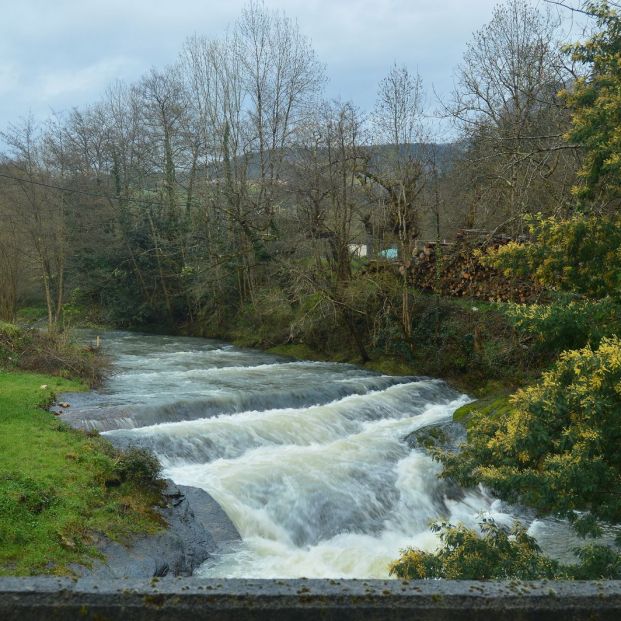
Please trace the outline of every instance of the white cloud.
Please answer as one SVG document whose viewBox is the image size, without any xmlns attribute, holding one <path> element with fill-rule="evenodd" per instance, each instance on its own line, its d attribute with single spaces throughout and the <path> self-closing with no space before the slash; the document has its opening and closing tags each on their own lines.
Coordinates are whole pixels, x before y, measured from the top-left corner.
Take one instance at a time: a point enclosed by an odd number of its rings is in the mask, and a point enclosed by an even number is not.
<svg viewBox="0 0 621 621">
<path fill-rule="evenodd" d="M 212 37 L 219 37 L 239 14 L 246 0 L 48 0 L 23 0 L 3 3 L 0 29 L 0 129 L 30 108 L 37 115 L 47 114 L 50 107 L 65 109 L 96 101 L 101 95 L 107 83 L 118 78 L 132 80 L 151 67 L 173 62 L 185 38 L 195 32 Z M 372 107 L 378 82 L 394 61 L 420 72 L 429 94 L 432 86 L 444 96 L 450 91 L 451 73 L 472 33 L 490 20 L 495 0 L 314 0 L 265 0 L 266 7 L 282 10 L 297 21 L 302 32 L 311 39 L 320 59 L 326 64 L 329 77 L 328 96 L 352 100 L 364 108 Z"/>
<path fill-rule="evenodd" d="M 81 100 L 83 95 L 89 95 L 94 98 L 104 90 L 107 85 L 114 80 L 128 77 L 140 70 L 140 65 L 134 60 L 123 57 L 104 59 L 76 70 L 64 69 L 43 73 L 40 78 L 39 85 L 40 96 L 46 101 L 52 101 L 62 97 L 79 95 Z"/>
<path fill-rule="evenodd" d="M 0 96 L 6 96 L 15 90 L 19 84 L 19 71 L 17 66 L 14 62 L 8 61 L 0 62 Z"/>
</svg>

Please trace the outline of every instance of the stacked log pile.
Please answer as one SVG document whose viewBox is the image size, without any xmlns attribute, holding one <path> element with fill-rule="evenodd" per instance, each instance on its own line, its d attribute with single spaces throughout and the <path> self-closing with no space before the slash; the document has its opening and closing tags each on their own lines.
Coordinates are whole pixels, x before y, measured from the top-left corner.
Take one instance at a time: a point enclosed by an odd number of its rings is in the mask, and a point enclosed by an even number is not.
<svg viewBox="0 0 621 621">
<path fill-rule="evenodd" d="M 454 297 L 468 297 L 493 302 L 506 302 L 533 303 L 540 299 L 543 292 L 541 288 L 530 280 L 507 278 L 497 269 L 482 265 L 475 254 L 475 250 L 485 251 L 490 248 L 496 248 L 509 242 L 510 238 L 498 235 L 491 235 L 476 231 L 460 231 L 454 243 L 443 243 L 439 246 L 433 242 L 426 243 L 411 262 L 399 266 L 400 273 L 407 269 L 411 284 L 420 289 Z"/>
</svg>

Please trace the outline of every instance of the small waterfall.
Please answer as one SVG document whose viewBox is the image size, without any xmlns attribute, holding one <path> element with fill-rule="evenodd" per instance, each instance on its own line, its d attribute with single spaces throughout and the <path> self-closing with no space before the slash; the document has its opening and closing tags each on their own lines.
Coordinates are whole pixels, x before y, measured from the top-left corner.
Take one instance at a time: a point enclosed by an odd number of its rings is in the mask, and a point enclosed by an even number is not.
<svg viewBox="0 0 621 621">
<path fill-rule="evenodd" d="M 475 526 L 483 514 L 508 524 L 517 516 L 552 542 L 560 526 L 538 520 L 500 502 L 481 489 L 458 494 L 438 476 L 440 466 L 423 452 L 410 449 L 403 438 L 416 429 L 450 420 L 455 409 L 469 400 L 440 381 L 427 378 L 385 376 L 345 364 L 295 361 L 204 339 L 138 335 L 116 332 L 103 340 L 118 369 L 101 391 L 72 396 L 72 407 L 63 416 L 82 427 L 102 430 L 118 446 L 140 445 L 152 449 L 164 464 L 165 474 L 178 483 L 205 488 L 220 504 L 242 535 L 242 542 L 220 552 L 198 571 L 205 577 L 388 577 L 388 565 L 408 545 L 431 550 L 439 543 L 428 524 L 438 519 Z"/>
</svg>

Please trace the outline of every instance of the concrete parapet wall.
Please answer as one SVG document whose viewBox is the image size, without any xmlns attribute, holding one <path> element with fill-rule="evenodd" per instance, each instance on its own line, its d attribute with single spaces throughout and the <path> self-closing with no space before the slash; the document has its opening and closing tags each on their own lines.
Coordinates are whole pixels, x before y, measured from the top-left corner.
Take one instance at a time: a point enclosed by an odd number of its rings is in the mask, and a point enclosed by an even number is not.
<svg viewBox="0 0 621 621">
<path fill-rule="evenodd" d="M 313 619 L 346 621 L 365 620 L 467 621 L 474 620 L 501 621 L 572 621 L 580 619 L 614 621 L 621 619 L 621 581 L 581 582 L 506 582 L 363 580 L 221 580 L 193 578 L 169 578 L 146 580 L 127 580 L 61 579 L 37 577 L 33 578 L 0 578 L 0 617 L 1 621 L 70 620 L 124 621 L 131 620 L 202 621 L 305 621 Z"/>
</svg>

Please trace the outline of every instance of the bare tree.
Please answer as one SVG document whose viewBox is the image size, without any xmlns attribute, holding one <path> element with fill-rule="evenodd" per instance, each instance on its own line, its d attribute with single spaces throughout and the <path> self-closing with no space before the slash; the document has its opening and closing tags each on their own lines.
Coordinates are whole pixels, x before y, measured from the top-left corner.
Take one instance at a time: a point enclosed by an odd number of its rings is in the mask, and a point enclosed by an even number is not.
<svg viewBox="0 0 621 621">
<path fill-rule="evenodd" d="M 191 96 L 192 123 L 199 135 L 202 152 L 198 159 L 203 165 L 203 180 L 210 179 L 201 191 L 206 234 L 213 252 L 210 261 L 217 269 L 226 254 L 237 267 L 238 294 L 241 301 L 253 301 L 260 266 L 270 255 L 269 245 L 277 242 L 273 217 L 285 198 L 284 164 L 294 142 L 296 133 L 309 114 L 322 82 L 322 70 L 308 41 L 300 34 L 297 25 L 280 13 L 268 12 L 262 3 L 252 1 L 248 4 L 231 33 L 221 41 L 213 42 L 197 36 L 187 40 L 179 65 Z"/>
<path fill-rule="evenodd" d="M 377 101 L 373 117 L 375 143 L 382 143 L 382 152 L 377 162 L 360 174 L 368 182 L 379 203 L 387 214 L 390 232 L 397 243 L 402 266 L 402 325 L 405 337 L 410 339 L 412 327 L 410 291 L 407 279 L 407 273 L 419 234 L 419 221 L 423 206 L 421 199 L 425 183 L 425 148 L 423 143 L 422 102 L 423 98 L 422 81 L 418 75 L 412 75 L 407 68 L 394 65 L 379 85 Z"/>
<path fill-rule="evenodd" d="M 309 41 L 302 36 L 296 24 L 283 14 L 267 11 L 262 2 L 252 0 L 244 9 L 236 28 L 236 47 L 243 73 L 245 90 L 249 104 L 247 108 L 250 121 L 250 144 L 258 159 L 260 179 L 261 183 L 255 201 L 257 209 L 272 217 L 282 173 L 282 164 L 297 127 L 312 109 L 323 81 L 323 68 L 318 62 Z"/>
<path fill-rule="evenodd" d="M 290 162 L 289 179 L 296 206 L 298 234 L 291 242 L 303 260 L 290 266 L 297 295 L 303 296 L 307 293 L 318 295 L 319 304 L 326 319 L 331 316 L 347 330 L 362 362 L 369 360 L 364 334 L 367 317 L 366 308 L 360 308 L 352 297 L 352 255 L 350 247 L 356 238 L 356 233 L 362 213 L 367 209 L 367 195 L 362 189 L 359 176 L 367 167 L 368 161 L 363 118 L 358 110 L 350 103 L 326 102 L 316 110 L 313 120 L 299 136 L 300 141 L 296 149 L 296 157 Z M 306 260 L 309 254 L 315 259 L 311 266 Z"/>
<path fill-rule="evenodd" d="M 245 109 L 247 93 L 244 86 L 243 69 L 238 51 L 237 35 L 233 34 L 222 41 L 211 41 L 197 36 L 187 40 L 180 59 L 179 70 L 183 77 L 189 94 L 191 131 L 197 139 L 198 154 L 197 163 L 200 169 L 202 183 L 197 190 L 202 207 L 198 215 L 203 232 L 200 259 L 208 264 L 199 270 L 198 295 L 202 291 L 220 289 L 226 281 L 223 272 L 223 256 L 228 255 L 236 267 L 239 300 L 252 299 L 254 283 L 255 248 L 260 246 L 264 226 L 261 216 L 250 199 L 251 187 L 250 170 L 253 160 Z"/>
<path fill-rule="evenodd" d="M 27 118 L 19 125 L 13 125 L 1 135 L 10 150 L 10 169 L 14 180 L 13 193 L 18 223 L 28 241 L 24 251 L 29 253 L 36 266 L 46 302 L 48 319 L 48 329 L 52 332 L 61 326 L 64 297 L 67 248 L 67 220 L 66 197 L 62 191 L 54 189 L 52 182 L 58 175 L 62 178 L 64 170 L 64 146 L 51 125 L 46 134 L 39 129 L 31 118 Z"/>
<path fill-rule="evenodd" d="M 548 210 L 567 187 L 574 168 L 562 139 L 567 119 L 557 94 L 571 76 L 566 70 L 557 37 L 559 22 L 549 11 L 541 11 L 524 0 L 507 0 L 495 8 L 492 20 L 483 28 L 475 33 L 464 54 L 464 59 L 457 72 L 453 102 L 447 109 L 456 121 L 470 146 L 465 159 L 470 169 L 470 184 L 476 188 L 471 198 L 469 224 L 474 225 L 483 210 L 486 223 L 513 225 L 513 230 L 519 230 L 522 224 L 519 216 L 530 211 Z"/>
<path fill-rule="evenodd" d="M 20 216 L 13 198 L 14 190 L 11 186 L 12 182 L 2 178 L 0 185 L 0 220 L 3 224 L 0 228 L 0 320 L 12 322 L 15 318 L 20 288 L 27 268 L 24 259 L 24 245 L 23 230 L 20 224 Z M 1 168 L 8 174 L 12 173 L 9 166 Z"/>
</svg>

